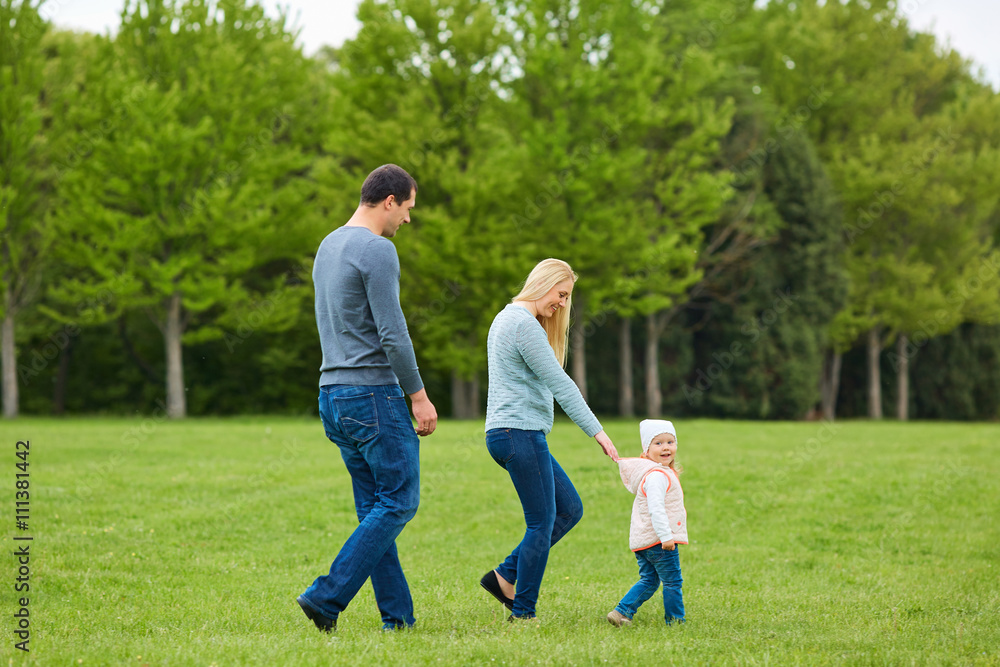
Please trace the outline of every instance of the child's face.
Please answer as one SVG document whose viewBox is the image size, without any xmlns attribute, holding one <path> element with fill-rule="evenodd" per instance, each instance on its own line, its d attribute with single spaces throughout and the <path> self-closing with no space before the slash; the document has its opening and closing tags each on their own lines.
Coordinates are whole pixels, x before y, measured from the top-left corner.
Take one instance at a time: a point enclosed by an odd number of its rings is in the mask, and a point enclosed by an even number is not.
<svg viewBox="0 0 1000 667">
<path fill-rule="evenodd" d="M 664 466 L 668 466 L 673 463 L 677 447 L 675 435 L 668 433 L 663 433 L 654 437 L 643 457 Z"/>
</svg>

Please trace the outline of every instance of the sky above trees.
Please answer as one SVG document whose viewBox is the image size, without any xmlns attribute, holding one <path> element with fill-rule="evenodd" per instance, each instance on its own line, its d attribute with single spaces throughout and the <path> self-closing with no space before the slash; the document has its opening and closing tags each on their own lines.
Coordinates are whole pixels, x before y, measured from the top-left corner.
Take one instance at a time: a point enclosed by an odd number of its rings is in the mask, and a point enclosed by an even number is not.
<svg viewBox="0 0 1000 667">
<path fill-rule="evenodd" d="M 1000 24 L 1000 4 L 994 0 L 899 0 L 900 13 L 917 29 L 932 32 L 943 42 L 947 42 L 964 57 L 969 58 L 986 69 L 986 78 L 1000 90 L 1000 41 L 995 39 L 995 27 Z M 355 36 L 360 25 L 354 16 L 359 0 L 267 0 L 264 4 L 276 15 L 278 6 L 289 8 L 293 23 L 301 28 L 300 39 L 308 55 L 324 45 L 339 46 L 345 39 Z M 123 0 L 48 0 L 43 14 L 60 26 L 102 33 L 117 26 Z"/>
</svg>

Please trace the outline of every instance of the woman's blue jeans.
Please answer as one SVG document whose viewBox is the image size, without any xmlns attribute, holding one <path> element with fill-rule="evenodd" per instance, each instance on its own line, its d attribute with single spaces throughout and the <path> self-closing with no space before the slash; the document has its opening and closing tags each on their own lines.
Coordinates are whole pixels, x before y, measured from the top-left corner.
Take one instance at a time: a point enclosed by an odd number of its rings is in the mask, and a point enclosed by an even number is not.
<svg viewBox="0 0 1000 667">
<path fill-rule="evenodd" d="M 629 590 L 616 607 L 617 611 L 631 620 L 638 608 L 652 596 L 662 581 L 665 618 L 667 624 L 684 621 L 684 609 L 682 595 L 682 580 L 679 562 L 679 548 L 675 546 L 675 550 L 665 550 L 659 545 L 635 552 L 640 568 L 640 580 Z"/>
<path fill-rule="evenodd" d="M 513 615 L 519 617 L 533 617 L 550 548 L 581 520 L 583 511 L 581 499 L 569 478 L 549 452 L 544 432 L 508 428 L 487 430 L 486 439 L 489 452 L 495 461 L 509 473 L 522 505 L 526 524 L 526 532 L 521 542 L 495 570 L 507 582 L 516 583 L 516 593 L 513 606 Z"/>
<path fill-rule="evenodd" d="M 332 564 L 328 575 L 318 577 L 303 594 L 306 601 L 325 616 L 335 620 L 370 577 L 377 605 L 386 629 L 414 625 L 413 602 L 398 558 L 395 540 L 407 522 L 415 516 L 419 500 L 419 441 L 412 424 L 403 392 L 398 385 L 375 386 L 327 385 L 320 388 L 319 409 L 327 437 L 338 446 L 352 480 L 355 508 L 360 523 L 342 547 Z"/>
</svg>

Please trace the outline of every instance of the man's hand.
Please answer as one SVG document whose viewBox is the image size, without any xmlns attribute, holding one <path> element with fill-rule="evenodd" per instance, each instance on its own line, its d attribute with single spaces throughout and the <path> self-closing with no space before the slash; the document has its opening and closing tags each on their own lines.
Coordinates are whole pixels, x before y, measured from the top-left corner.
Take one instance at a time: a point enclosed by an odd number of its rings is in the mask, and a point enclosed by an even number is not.
<svg viewBox="0 0 1000 667">
<path fill-rule="evenodd" d="M 672 541 L 662 542 L 662 549 L 671 551 L 675 550 L 675 545 L 674 541 L 670 540 Z"/>
<path fill-rule="evenodd" d="M 421 388 L 418 392 L 410 395 L 413 415 L 417 423 L 416 431 L 419 436 L 427 436 L 434 432 L 436 428 L 438 416 L 435 408 L 427 396 L 425 389 Z"/>
<path fill-rule="evenodd" d="M 602 448 L 605 454 L 609 456 L 613 461 L 617 462 L 620 458 L 613 443 L 603 430 L 596 434 L 595 438 Z"/>
</svg>

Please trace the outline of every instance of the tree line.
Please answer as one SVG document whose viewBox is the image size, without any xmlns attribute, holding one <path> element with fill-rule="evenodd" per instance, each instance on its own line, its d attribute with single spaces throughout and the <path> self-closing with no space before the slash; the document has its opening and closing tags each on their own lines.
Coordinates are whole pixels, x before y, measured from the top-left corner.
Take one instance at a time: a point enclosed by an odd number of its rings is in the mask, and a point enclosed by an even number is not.
<svg viewBox="0 0 1000 667">
<path fill-rule="evenodd" d="M 598 412 L 798 419 L 813 416 L 984 419 L 997 418 L 1000 375 L 1000 98 L 974 65 L 911 26 L 890 0 L 826 2 L 539 0 L 364 0 L 357 11 L 362 27 L 355 38 L 306 58 L 285 15 L 273 17 L 249 0 L 141 0 L 127 3 L 113 37 L 55 30 L 38 1 L 0 0 L 0 301 L 4 414 L 160 412 L 169 415 L 313 411 L 320 354 L 312 311 L 311 260 L 321 238 L 350 217 L 364 176 L 380 163 L 399 163 L 420 183 L 413 224 L 397 236 L 403 305 L 423 375 L 433 399 L 457 417 L 478 416 L 484 400 L 485 340 L 490 323 L 538 260 L 564 258 L 578 273 L 568 369 Z"/>
</svg>

